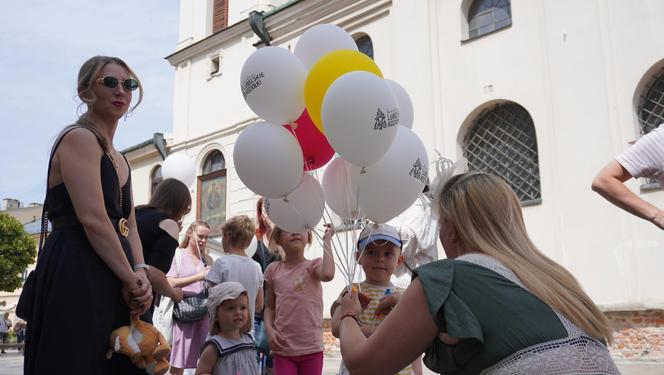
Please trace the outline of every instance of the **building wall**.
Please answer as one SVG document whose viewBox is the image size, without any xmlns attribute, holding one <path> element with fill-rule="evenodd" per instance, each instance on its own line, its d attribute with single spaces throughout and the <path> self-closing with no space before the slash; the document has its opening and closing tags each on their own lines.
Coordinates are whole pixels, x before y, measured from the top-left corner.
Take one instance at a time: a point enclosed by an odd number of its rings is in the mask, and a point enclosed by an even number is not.
<svg viewBox="0 0 664 375">
<path fill-rule="evenodd" d="M 557 1 L 512 0 L 512 26 L 470 41 L 464 41 L 465 14 L 470 1 L 403 0 L 362 2 L 368 7 L 386 3 L 388 13 L 350 20 L 362 12 L 362 8 L 338 17 L 327 15 L 307 20 L 314 24 L 322 21 L 344 25 L 351 34 L 366 33 L 372 38 L 376 61 L 386 77 L 400 82 L 409 92 L 415 108 L 415 129 L 432 159 L 436 150 L 453 160 L 463 155 L 461 144 L 469 123 L 487 106 L 502 101 L 513 101 L 524 107 L 532 117 L 537 133 L 542 194 L 542 203 L 524 208 L 525 220 L 534 242 L 547 254 L 573 272 L 594 300 L 608 310 L 627 310 L 641 308 L 662 308 L 664 301 L 660 286 L 664 284 L 664 275 L 657 268 L 664 262 L 664 239 L 660 231 L 648 223 L 623 212 L 590 191 L 591 180 L 601 167 L 638 137 L 635 105 L 650 71 L 664 59 L 661 18 L 664 14 L 664 3 L 651 1 L 624 2 L 619 0 Z M 252 212 L 256 197 L 242 185 L 232 164 L 232 150 L 239 131 L 257 119 L 240 96 L 239 78 L 242 65 L 259 40 L 249 30 L 176 65 L 172 151 L 183 151 L 196 159 L 198 167 L 212 147 L 223 151 L 228 169 L 227 216 Z M 182 0 L 180 40 L 199 41 L 210 34 L 205 27 L 210 4 Z M 293 50 L 301 31 L 293 30 L 276 33 L 275 44 Z M 642 193 L 638 190 L 642 181 L 630 181 L 627 185 L 641 197 L 664 208 L 664 192 Z M 221 55 L 221 75 L 209 77 L 209 55 Z M 230 1 L 230 20 L 249 7 L 252 1 Z M 338 278 L 326 288 L 326 307 L 344 282 Z M 282 11 L 284 15 L 308 4 L 323 4 L 322 0 L 305 0 Z M 310 255 L 320 254 L 320 247 L 313 248 Z M 133 169 L 139 175 L 146 166 Z"/>
</svg>

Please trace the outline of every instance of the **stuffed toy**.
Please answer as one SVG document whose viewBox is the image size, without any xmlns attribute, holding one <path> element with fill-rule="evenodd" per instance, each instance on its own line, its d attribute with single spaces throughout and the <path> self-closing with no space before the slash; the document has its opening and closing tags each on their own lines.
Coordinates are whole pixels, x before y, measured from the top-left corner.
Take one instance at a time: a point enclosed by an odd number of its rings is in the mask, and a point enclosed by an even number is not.
<svg viewBox="0 0 664 375">
<path fill-rule="evenodd" d="M 170 367 L 167 358 L 171 350 L 170 346 L 162 334 L 153 325 L 140 321 L 137 317 L 131 319 L 129 326 L 124 326 L 117 329 L 112 332 L 110 338 L 110 345 L 111 347 L 106 356 L 109 360 L 114 352 L 125 355 L 130 357 L 133 364 L 139 368 L 144 369 L 149 375 L 164 375 Z"/>
</svg>

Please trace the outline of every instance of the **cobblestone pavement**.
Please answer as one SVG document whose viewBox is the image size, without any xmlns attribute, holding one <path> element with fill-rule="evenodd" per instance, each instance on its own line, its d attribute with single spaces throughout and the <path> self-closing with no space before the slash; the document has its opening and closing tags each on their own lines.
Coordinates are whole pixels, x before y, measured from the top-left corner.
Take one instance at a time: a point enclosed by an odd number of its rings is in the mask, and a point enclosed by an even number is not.
<svg viewBox="0 0 664 375">
<path fill-rule="evenodd" d="M 623 361 L 617 363 L 623 375 L 659 375 L 664 374 L 664 362 L 629 362 Z M 12 350 L 4 354 L 0 354 L 0 375 L 23 375 L 22 369 L 23 357 L 21 353 Z M 325 356 L 323 375 L 331 375 L 335 374 L 339 367 L 339 363 L 341 358 L 339 352 L 328 352 Z M 425 375 L 435 374 L 425 368 Z"/>
</svg>

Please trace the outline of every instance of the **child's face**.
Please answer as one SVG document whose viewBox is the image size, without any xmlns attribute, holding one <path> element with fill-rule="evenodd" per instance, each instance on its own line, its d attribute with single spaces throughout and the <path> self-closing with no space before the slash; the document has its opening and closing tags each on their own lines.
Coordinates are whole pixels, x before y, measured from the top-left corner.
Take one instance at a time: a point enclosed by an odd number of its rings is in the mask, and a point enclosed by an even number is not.
<svg viewBox="0 0 664 375">
<path fill-rule="evenodd" d="M 248 318 L 248 298 L 246 294 L 243 294 L 232 300 L 226 300 L 221 303 L 217 309 L 217 319 L 222 331 L 228 332 L 231 331 L 239 331 L 246 325 Z"/>
<path fill-rule="evenodd" d="M 367 281 L 377 283 L 381 283 L 388 282 L 396 267 L 400 265 L 403 261 L 400 248 L 390 242 L 382 240 L 367 243 L 359 262 L 365 272 Z"/>
<path fill-rule="evenodd" d="M 293 251 L 298 251 L 303 249 L 307 244 L 308 236 L 308 232 L 298 233 L 293 233 L 285 231 L 281 231 L 278 239 L 278 243 L 286 252 Z"/>
</svg>

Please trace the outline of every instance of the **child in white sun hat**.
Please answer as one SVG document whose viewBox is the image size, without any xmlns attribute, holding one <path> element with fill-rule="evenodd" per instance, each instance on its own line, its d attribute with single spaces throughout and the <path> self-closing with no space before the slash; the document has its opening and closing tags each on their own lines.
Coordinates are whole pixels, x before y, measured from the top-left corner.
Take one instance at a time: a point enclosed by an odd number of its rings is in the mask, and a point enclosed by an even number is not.
<svg viewBox="0 0 664 375">
<path fill-rule="evenodd" d="M 255 375 L 259 374 L 254 341 L 249 333 L 252 322 L 249 318 L 249 306 L 247 290 L 238 282 L 225 282 L 211 288 L 208 299 L 208 308 L 210 319 L 210 339 L 204 344 L 202 353 L 198 363 L 196 371 L 196 375 L 213 374 L 230 374 Z"/>
</svg>

